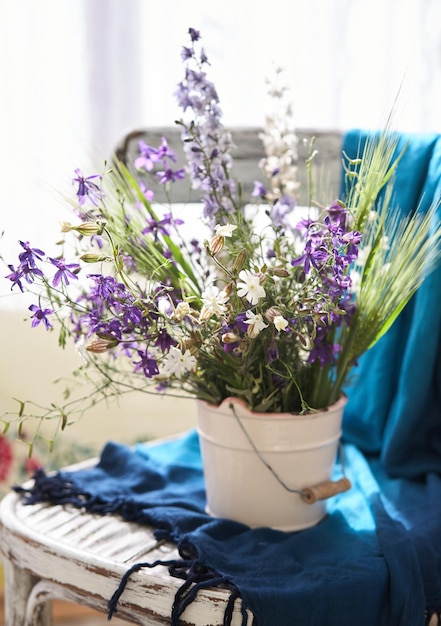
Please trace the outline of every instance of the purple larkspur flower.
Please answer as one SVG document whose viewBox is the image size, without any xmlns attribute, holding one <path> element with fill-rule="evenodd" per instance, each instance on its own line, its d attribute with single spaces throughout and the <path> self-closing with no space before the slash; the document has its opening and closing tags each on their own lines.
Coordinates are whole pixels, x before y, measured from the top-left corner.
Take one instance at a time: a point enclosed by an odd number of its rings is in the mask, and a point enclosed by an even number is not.
<svg viewBox="0 0 441 626">
<path fill-rule="evenodd" d="M 169 146 L 166 137 L 162 137 L 160 145 L 157 150 L 157 156 L 160 161 L 165 161 L 163 160 L 169 159 L 174 162 L 176 162 L 176 153 Z"/>
<path fill-rule="evenodd" d="M 140 154 L 141 155 L 134 160 L 134 166 L 138 169 L 144 169 L 150 172 L 158 161 L 156 148 L 152 147 L 142 140 L 138 143 Z"/>
<path fill-rule="evenodd" d="M 65 259 L 59 259 L 49 258 L 49 260 L 57 269 L 54 275 L 52 283 L 54 287 L 58 286 L 60 282 L 64 282 L 65 285 L 69 285 L 70 283 L 69 279 L 73 279 L 78 280 L 78 276 L 74 272 L 80 269 L 80 265 L 76 263 L 66 264 Z"/>
<path fill-rule="evenodd" d="M 18 241 L 25 252 L 20 253 L 18 258 L 22 264 L 26 264 L 31 267 L 36 267 L 36 260 L 42 260 L 45 255 L 43 251 L 37 248 L 31 248 L 29 242 Z"/>
<path fill-rule="evenodd" d="M 315 223 L 313 219 L 311 218 L 303 218 L 296 224 L 296 228 L 302 233 L 307 234 L 311 226 Z"/>
<path fill-rule="evenodd" d="M 277 360 L 279 357 L 279 351 L 275 342 L 273 340 L 270 345 L 267 351 L 267 362 L 270 364 Z"/>
<path fill-rule="evenodd" d="M 147 350 L 137 350 L 140 360 L 133 362 L 135 371 L 142 370 L 146 378 L 151 378 L 154 376 L 159 374 L 159 369 L 156 361 L 151 354 L 148 353 Z"/>
<path fill-rule="evenodd" d="M 156 340 L 154 346 L 160 348 L 163 353 L 168 352 L 171 347 L 176 345 L 176 341 L 169 335 L 165 328 L 162 328 L 159 333 Z"/>
<path fill-rule="evenodd" d="M 181 59 L 184 61 L 186 61 L 192 57 L 194 53 L 192 48 L 185 46 L 183 46 L 181 52 Z"/>
<path fill-rule="evenodd" d="M 265 198 L 267 193 L 266 187 L 259 181 L 254 181 L 254 185 L 252 193 L 252 197 L 261 198 Z"/>
<path fill-rule="evenodd" d="M 20 267 L 19 266 L 16 270 L 13 265 L 9 264 L 8 267 L 11 271 L 12 272 L 4 277 L 8 279 L 12 282 L 11 289 L 12 290 L 17 285 L 22 293 L 24 290 L 21 280 L 24 276 L 22 271 Z"/>
<path fill-rule="evenodd" d="M 336 200 L 331 203 L 331 205 L 326 209 L 332 221 L 337 222 L 342 229 L 345 231 L 348 211 Z"/>
<path fill-rule="evenodd" d="M 173 183 L 179 180 L 184 179 L 185 175 L 185 170 L 186 169 L 182 168 L 175 170 L 165 165 L 164 169 L 157 172 L 156 171 L 156 175 L 160 184 L 164 185 L 170 182 Z"/>
<path fill-rule="evenodd" d="M 232 164 L 230 150 L 233 146 L 231 135 L 224 128 L 221 122 L 222 113 L 216 88 L 201 68 L 209 62 L 203 49 L 196 50 L 195 44 L 199 39 L 198 31 L 193 31 L 192 46 L 182 55 L 186 64 L 184 78 L 177 87 L 176 94 L 179 105 L 183 110 L 192 109 L 194 118 L 188 126 L 183 124 L 182 140 L 187 159 L 189 175 L 193 189 L 199 189 L 208 193 L 201 199 L 204 205 L 204 216 L 214 225 L 214 216 L 219 213 L 224 215 L 232 210 L 231 194 L 235 193 L 236 185 L 229 175 Z M 216 203 L 212 200 L 216 194 Z"/>
<path fill-rule="evenodd" d="M 200 31 L 197 30 L 191 27 L 190 27 L 188 31 L 192 42 L 195 42 L 199 40 L 200 38 Z"/>
<path fill-rule="evenodd" d="M 33 283 L 36 277 L 44 279 L 44 275 L 42 271 L 38 268 L 34 266 L 29 266 L 27 263 L 23 263 L 15 269 L 12 265 L 8 265 L 9 269 L 11 269 L 11 274 L 5 277 L 13 282 L 11 289 L 16 285 L 19 287 L 23 293 L 23 287 L 21 281 L 22 278 L 29 284 Z"/>
<path fill-rule="evenodd" d="M 53 314 L 53 310 L 48 308 L 43 309 L 39 306 L 35 305 L 30 305 L 29 310 L 34 313 L 31 317 L 32 321 L 32 327 L 37 327 L 42 321 L 47 330 L 52 329 L 52 325 L 48 319 L 48 315 Z"/>
<path fill-rule="evenodd" d="M 100 186 L 93 180 L 97 179 L 101 179 L 101 175 L 95 174 L 85 177 L 82 175 L 81 170 L 77 168 L 75 171 L 76 176 L 72 182 L 77 184 L 78 186 L 76 193 L 79 203 L 82 207 L 86 201 L 88 197 L 92 203 L 92 204 L 97 205 L 102 197 L 102 192 Z"/>
<path fill-rule="evenodd" d="M 288 226 L 288 218 L 291 213 L 296 205 L 294 199 L 288 196 L 284 196 L 275 202 L 271 209 L 271 220 L 275 227 L 280 227 L 280 228 Z"/>
<path fill-rule="evenodd" d="M 310 239 L 306 242 L 304 254 L 297 258 L 291 260 L 291 265 L 296 266 L 303 266 L 305 274 L 309 273 L 312 267 L 319 269 L 322 264 L 329 258 L 329 254 L 323 246 L 316 247 L 312 245 L 312 240 Z"/>
</svg>

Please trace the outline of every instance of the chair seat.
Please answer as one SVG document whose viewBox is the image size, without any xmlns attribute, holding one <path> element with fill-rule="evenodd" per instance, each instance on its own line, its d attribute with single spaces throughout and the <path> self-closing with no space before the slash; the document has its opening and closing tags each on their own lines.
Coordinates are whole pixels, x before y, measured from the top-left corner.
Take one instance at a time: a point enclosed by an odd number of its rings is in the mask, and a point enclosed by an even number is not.
<svg viewBox="0 0 441 626">
<path fill-rule="evenodd" d="M 8 626 L 46 626 L 52 623 L 50 603 L 51 599 L 63 599 L 107 613 L 107 602 L 117 588 L 124 573 L 135 563 L 178 558 L 174 544 L 156 540 L 151 529 L 126 521 L 115 515 L 104 516 L 87 513 L 72 507 L 46 504 L 23 505 L 19 496 L 11 492 L 0 502 L 0 547 L 5 559 L 5 615 Z M 171 609 L 176 592 L 183 581 L 170 576 L 165 566 L 141 569 L 132 575 L 119 601 L 117 616 L 121 619 L 146 626 L 170 623 Z M 221 625 L 229 592 L 217 589 L 198 592 L 198 597 L 186 610 L 182 619 L 182 624 L 201 625 Z M 241 624 L 240 608 L 236 606 L 232 625 Z"/>
</svg>

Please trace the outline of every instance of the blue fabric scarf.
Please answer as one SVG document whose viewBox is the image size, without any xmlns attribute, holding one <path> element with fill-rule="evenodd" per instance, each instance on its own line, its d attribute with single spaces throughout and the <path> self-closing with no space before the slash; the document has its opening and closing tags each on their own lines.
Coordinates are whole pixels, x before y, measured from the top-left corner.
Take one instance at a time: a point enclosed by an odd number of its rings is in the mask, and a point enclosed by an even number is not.
<svg viewBox="0 0 441 626">
<path fill-rule="evenodd" d="M 330 500 L 328 516 L 315 527 L 299 532 L 288 533 L 265 528 L 252 529 L 236 522 L 212 518 L 205 513 L 205 494 L 198 436 L 193 430 L 182 438 L 155 446 L 139 445 L 134 449 L 114 443 L 106 444 L 97 467 L 47 476 L 43 471 L 37 472 L 35 487 L 25 492 L 26 502 L 47 500 L 55 504 L 70 503 L 95 513 L 119 514 L 126 519 L 154 526 L 156 538 L 170 540 L 177 545 L 181 559 L 166 563 L 172 575 L 184 578 L 170 616 L 172 626 L 177 626 L 185 608 L 202 587 L 224 585 L 231 591 L 231 605 L 227 609 L 224 623 L 228 625 L 233 601 L 240 596 L 243 610 L 251 609 L 257 626 L 424 626 L 425 616 L 441 610 L 441 532 L 441 478 L 433 473 L 420 482 L 387 478 L 377 460 L 369 461 L 352 445 L 345 446 L 345 472 L 354 485 L 351 490 Z M 110 617 L 117 609 L 117 602 L 131 573 L 142 567 L 151 567 L 155 563 L 141 563 L 130 569 L 108 604 Z M 242 625 L 248 623 L 244 612 Z M 338 477 L 342 468 L 336 467 Z"/>
</svg>

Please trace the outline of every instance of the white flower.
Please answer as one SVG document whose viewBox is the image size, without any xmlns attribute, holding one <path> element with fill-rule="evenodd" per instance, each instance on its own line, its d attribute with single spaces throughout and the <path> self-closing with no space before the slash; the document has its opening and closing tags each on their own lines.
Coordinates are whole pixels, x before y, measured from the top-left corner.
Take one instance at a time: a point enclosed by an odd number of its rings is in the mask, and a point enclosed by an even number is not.
<svg viewBox="0 0 441 626">
<path fill-rule="evenodd" d="M 237 283 L 237 293 L 239 297 L 244 297 L 253 305 L 257 305 L 259 298 L 265 297 L 265 290 L 261 285 L 259 276 L 251 273 L 249 270 L 243 270 L 239 273 L 239 277 L 243 282 Z"/>
<path fill-rule="evenodd" d="M 226 309 L 225 305 L 228 300 L 228 296 L 224 290 L 220 291 L 216 286 L 208 286 L 202 294 L 202 300 L 204 305 L 201 312 L 201 318 L 206 319 L 212 315 L 221 315 L 225 313 Z"/>
<path fill-rule="evenodd" d="M 273 322 L 275 327 L 277 331 L 285 330 L 288 325 L 288 321 L 282 316 L 277 314 L 274 318 Z"/>
<path fill-rule="evenodd" d="M 174 311 L 174 318 L 178 321 L 182 321 L 184 317 L 190 315 L 192 311 L 190 305 L 186 302 L 179 302 L 176 307 Z"/>
<path fill-rule="evenodd" d="M 197 363 L 196 359 L 188 349 L 184 353 L 176 347 L 171 347 L 169 352 L 166 356 L 163 363 L 163 373 L 169 376 L 175 375 L 177 377 L 181 377 L 186 372 L 195 369 Z"/>
<path fill-rule="evenodd" d="M 249 318 L 243 322 L 249 325 L 248 331 L 248 335 L 252 338 L 256 337 L 260 332 L 260 331 L 269 326 L 263 320 L 262 314 L 256 314 L 249 310 L 246 311 L 246 317 Z"/>
<path fill-rule="evenodd" d="M 225 237 L 231 237 L 233 232 L 237 227 L 238 226 L 234 225 L 228 223 L 224 225 L 217 225 L 215 226 L 215 230 L 216 234 Z"/>
</svg>

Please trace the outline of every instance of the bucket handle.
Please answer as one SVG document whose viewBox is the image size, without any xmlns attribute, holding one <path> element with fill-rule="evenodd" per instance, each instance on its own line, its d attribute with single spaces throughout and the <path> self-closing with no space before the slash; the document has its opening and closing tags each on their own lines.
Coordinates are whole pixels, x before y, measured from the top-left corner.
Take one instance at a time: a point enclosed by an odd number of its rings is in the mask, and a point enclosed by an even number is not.
<svg viewBox="0 0 441 626">
<path fill-rule="evenodd" d="M 319 500 L 324 500 L 349 490 L 352 486 L 350 480 L 345 476 L 344 465 L 344 459 L 343 446 L 339 442 L 339 452 L 343 477 L 336 481 L 324 481 L 308 488 L 300 489 L 295 489 L 290 487 L 279 477 L 275 471 L 265 459 L 255 445 L 237 413 L 233 404 L 231 402 L 230 407 L 242 431 L 256 454 L 262 463 L 266 466 L 283 488 L 292 493 L 298 493 L 306 504 L 312 504 Z"/>
</svg>

